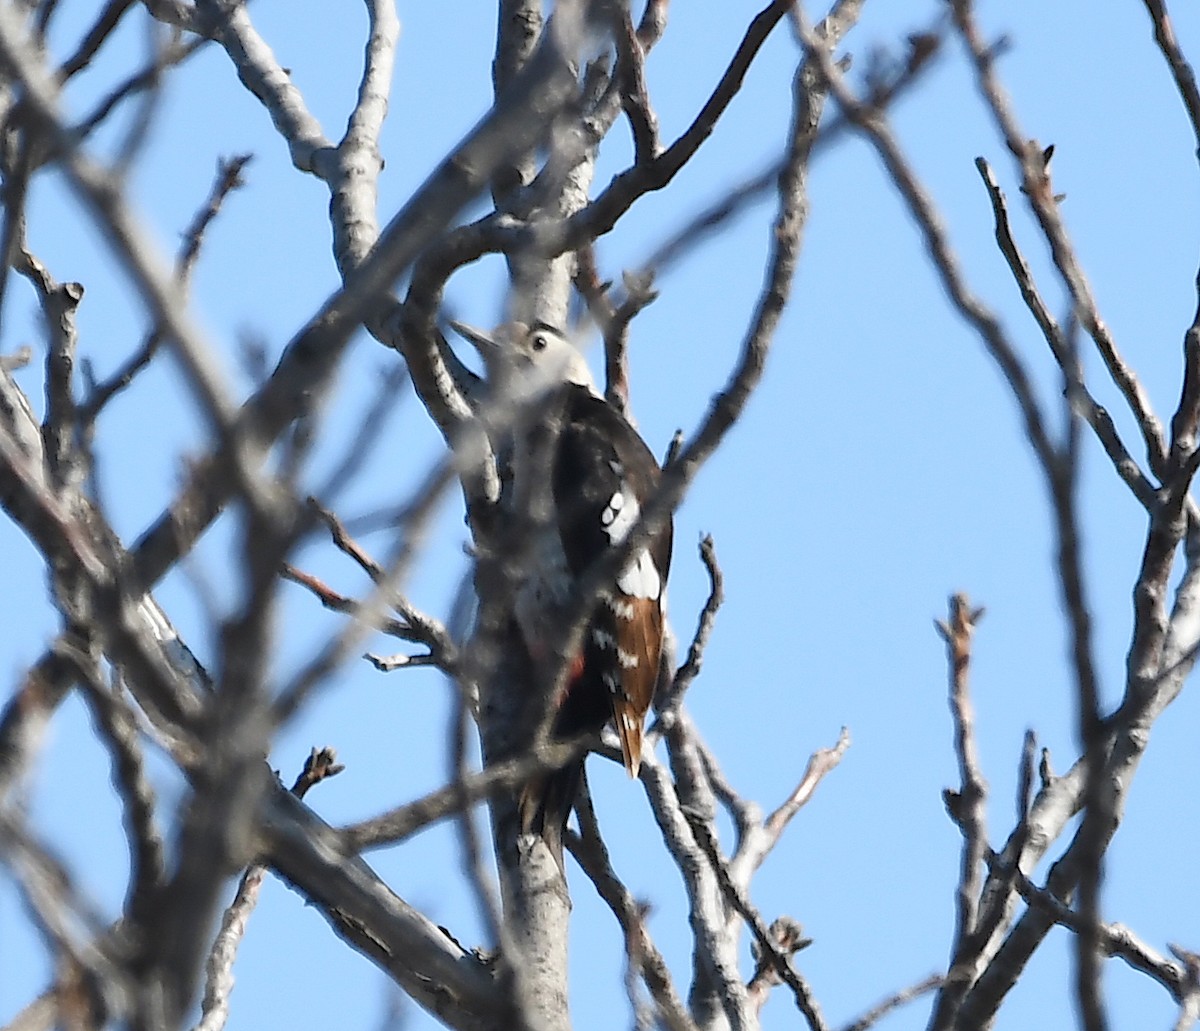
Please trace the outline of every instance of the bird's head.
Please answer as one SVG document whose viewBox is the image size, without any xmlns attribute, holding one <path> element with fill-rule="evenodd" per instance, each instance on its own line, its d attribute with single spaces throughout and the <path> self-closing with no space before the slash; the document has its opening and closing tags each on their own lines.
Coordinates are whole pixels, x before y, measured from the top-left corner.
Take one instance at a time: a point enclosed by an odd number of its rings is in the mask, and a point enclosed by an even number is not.
<svg viewBox="0 0 1200 1031">
<path fill-rule="evenodd" d="M 450 325 L 479 351 L 486 366 L 489 380 L 494 384 L 501 383 L 521 397 L 533 397 L 559 384 L 572 383 L 596 392 L 594 380 L 584 357 L 571 341 L 562 331 L 543 323 L 526 324 L 517 322 L 503 324 L 490 334 L 465 324 L 451 320 Z"/>
</svg>

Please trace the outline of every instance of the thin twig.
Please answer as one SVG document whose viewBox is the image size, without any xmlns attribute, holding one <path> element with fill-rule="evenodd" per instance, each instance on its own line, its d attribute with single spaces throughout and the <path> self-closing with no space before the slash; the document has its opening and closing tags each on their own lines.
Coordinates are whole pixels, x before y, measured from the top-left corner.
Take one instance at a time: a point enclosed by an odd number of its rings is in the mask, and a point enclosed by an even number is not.
<svg viewBox="0 0 1200 1031">
<path fill-rule="evenodd" d="M 819 749 L 813 753 L 799 782 L 789 797 L 764 820 L 764 831 L 772 843 L 778 839 L 787 825 L 800 809 L 810 800 L 821 780 L 839 764 L 850 744 L 849 728 L 843 727 L 833 748 Z"/>
<path fill-rule="evenodd" d="M 101 739 L 110 753 L 114 780 L 121 801 L 123 820 L 132 860 L 129 890 L 125 908 L 135 927 L 140 927 L 150 915 L 157 891 L 164 883 L 167 869 L 165 840 L 155 818 L 156 794 L 147 772 L 135 716 L 127 700 L 120 694 L 116 683 L 107 688 L 102 682 L 97 662 L 81 648 L 60 649 L 60 653 L 77 666 L 78 678 Z"/>
<path fill-rule="evenodd" d="M 654 159 L 659 152 L 658 122 L 648 91 L 645 75 L 645 52 L 634 28 L 629 6 L 624 5 L 613 15 L 617 57 L 616 75 L 622 106 L 630 123 L 635 149 L 634 165 L 643 165 Z"/>
<path fill-rule="evenodd" d="M 109 117 L 120 104 L 129 99 L 135 98 L 145 91 L 154 87 L 166 69 L 178 66 L 197 53 L 209 42 L 205 39 L 197 38 L 185 42 L 173 41 L 160 51 L 140 70 L 134 73 L 115 87 L 95 105 L 90 114 L 80 120 L 73 131 L 81 141 L 89 138 Z"/>
<path fill-rule="evenodd" d="M 585 782 L 576 799 L 575 808 L 581 832 L 578 836 L 568 830 L 564 840 L 574 856 L 616 918 L 624 933 L 626 953 L 630 966 L 638 971 L 654 1001 L 663 1024 L 672 1031 L 694 1031 L 695 1026 L 675 988 L 667 964 L 651 938 L 645 921 L 646 907 L 634 898 L 612 868 Z"/>
<path fill-rule="evenodd" d="M 458 790 L 457 808 L 457 821 L 462 869 L 475 894 L 478 909 L 491 942 L 504 953 L 507 945 L 502 908 L 493 883 L 487 871 L 474 818 L 474 808 L 468 800 L 466 786 L 470 773 L 468 752 L 470 731 L 472 727 L 471 711 L 463 692 L 456 692 L 452 716 L 450 757 L 451 761 L 450 777 L 452 786 Z"/>
<path fill-rule="evenodd" d="M 225 911 L 206 963 L 206 978 L 201 1008 L 201 1017 L 194 1031 L 222 1031 L 229 1017 L 229 1002 L 234 983 L 233 967 L 237 952 L 246 932 L 249 918 L 258 902 L 267 867 L 257 863 L 248 867 L 241 878 L 233 900 Z M 332 748 L 318 749 L 314 746 L 290 792 L 298 798 L 303 798 L 312 786 L 343 771 L 345 766 L 336 761 L 336 754 Z"/>
<path fill-rule="evenodd" d="M 359 545 L 336 514 L 325 506 L 315 497 L 309 496 L 308 503 L 310 508 L 326 526 L 336 547 L 355 561 L 376 585 L 384 578 L 385 572 L 383 567 Z"/>
<path fill-rule="evenodd" d="M 750 1005 L 759 1014 L 772 989 L 783 982 L 772 958 L 764 952 L 757 940 L 751 943 L 751 952 L 757 966 L 747 987 L 747 993 Z M 801 925 L 792 918 L 784 916 L 772 921 L 768 931 L 779 952 L 789 960 L 796 953 L 812 944 L 812 939 L 805 937 Z"/>
<path fill-rule="evenodd" d="M 689 825 L 691 819 L 710 821 L 716 819 L 706 783 L 695 756 L 688 754 L 689 729 L 680 720 L 665 736 L 675 778 L 674 784 L 666 769 L 656 761 L 643 761 L 641 779 L 666 848 L 679 869 L 688 898 L 689 918 L 693 936 L 693 980 L 689 997 L 694 1012 L 722 1013 L 733 1028 L 748 1026 L 746 989 L 739 974 L 737 944 L 729 925 L 728 908 L 712 867 Z"/>
<path fill-rule="evenodd" d="M 253 156 L 246 154 L 219 162 L 215 180 L 206 199 L 185 231 L 175 265 L 175 278 L 185 292 L 189 286 L 206 234 L 230 194 L 245 184 L 241 174 Z M 157 352 L 163 338 L 162 329 L 156 326 L 146 337 L 141 346 L 106 379 L 92 385 L 88 397 L 79 405 L 79 421 L 85 440 L 89 439 L 96 419 L 108 402 L 131 383 L 137 374 L 149 364 Z"/>
<path fill-rule="evenodd" d="M 315 576 L 288 564 L 282 567 L 279 573 L 283 579 L 297 584 L 305 588 L 319 600 L 322 606 L 332 611 L 358 617 L 363 610 L 363 603 L 337 592 Z M 380 618 L 373 624 L 373 628 L 390 636 L 405 640 L 414 640 L 411 629 L 401 621 L 389 618 Z"/>
<path fill-rule="evenodd" d="M 514 787 L 525 782 L 535 774 L 559 768 L 600 743 L 598 735 L 588 734 L 570 740 L 547 743 L 524 754 L 489 764 L 484 769 L 428 793 L 420 798 L 372 818 L 342 828 L 339 832 L 347 852 L 355 852 L 396 843 L 409 837 L 432 823 L 450 816 L 459 811 L 460 807 L 501 793 L 511 793 Z"/>
<path fill-rule="evenodd" d="M 711 535 L 705 535 L 698 544 L 699 554 L 709 578 L 709 593 L 699 615 L 696 628 L 685 660 L 675 672 L 667 695 L 658 706 L 662 710 L 670 710 L 677 706 L 690 685 L 699 674 L 702 667 L 704 654 L 715 623 L 716 615 L 724 600 L 724 587 L 723 576 L 715 552 L 715 546 Z"/>
<path fill-rule="evenodd" d="M 969 693 L 969 676 L 973 633 L 984 609 L 972 609 L 966 594 L 959 593 L 950 598 L 948 619 L 935 624 L 946 645 L 949 670 L 949 697 L 954 729 L 954 750 L 959 766 L 960 788 L 943 792 L 947 811 L 964 836 L 956 894 L 956 921 L 951 953 L 950 974 L 938 998 L 931 1027 L 951 1027 L 957 1008 L 970 986 L 970 973 L 984 943 L 977 934 L 982 868 L 988 845 L 986 818 L 987 785 L 982 773 L 975 736 L 974 715 Z"/>
<path fill-rule="evenodd" d="M 55 75 L 61 84 L 88 66 L 94 56 L 113 33 L 122 17 L 134 3 L 134 0 L 109 0 L 73 54 L 63 62 Z"/>
<path fill-rule="evenodd" d="M 945 984 L 942 975 L 934 974 L 919 982 L 894 994 L 883 1000 L 860 1017 L 843 1027 L 840 1031 L 866 1031 L 881 1019 L 896 1009 L 931 991 L 935 990 Z"/>
<path fill-rule="evenodd" d="M 769 927 L 738 885 L 734 882 L 707 821 L 685 810 L 685 815 L 697 842 L 711 864 L 726 900 L 745 921 L 766 962 L 770 963 L 782 982 L 791 990 L 798 1010 L 803 1014 L 812 1031 L 827 1031 L 828 1027 L 811 988 L 803 977 L 792 967 L 787 952 L 774 938 Z"/>
<path fill-rule="evenodd" d="M 1057 361 L 1064 370 L 1072 360 L 1070 347 L 1060 327 L 1049 311 L 1033 279 L 1032 273 L 1012 234 L 1006 200 L 990 164 L 979 156 L 975 163 L 988 191 L 993 209 L 997 243 L 1020 289 L 1024 302 L 1038 324 Z M 1150 511 L 1158 505 L 1157 490 L 1124 445 L 1109 414 L 1080 383 L 1073 400 L 1074 407 L 1089 425 L 1099 440 L 1118 474 L 1141 504 Z"/>
<path fill-rule="evenodd" d="M 1184 1002 L 1188 990 L 1186 964 L 1174 964 L 1144 942 L 1128 928 L 1118 923 L 1104 924 L 1092 929 L 1083 915 L 1060 899 L 1051 891 L 1038 886 L 1023 872 L 1017 870 L 1014 880 L 1016 888 L 1025 902 L 1046 912 L 1057 923 L 1079 935 L 1094 931 L 1102 955 L 1120 957 L 1131 967 L 1146 974 L 1163 986 L 1176 1002 Z"/>
</svg>

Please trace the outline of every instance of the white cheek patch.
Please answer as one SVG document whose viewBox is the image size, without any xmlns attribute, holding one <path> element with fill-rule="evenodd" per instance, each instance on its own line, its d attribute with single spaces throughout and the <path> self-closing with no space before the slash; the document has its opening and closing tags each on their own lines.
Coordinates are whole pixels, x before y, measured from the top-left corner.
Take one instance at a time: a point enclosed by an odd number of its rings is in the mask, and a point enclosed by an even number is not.
<svg viewBox="0 0 1200 1031">
<path fill-rule="evenodd" d="M 613 544 L 621 542 L 627 535 L 639 516 L 639 507 L 633 494 L 625 483 L 613 494 L 601 515 L 601 524 Z"/>
<path fill-rule="evenodd" d="M 618 588 L 625 596 L 654 600 L 660 596 L 662 588 L 661 579 L 650 555 L 646 549 L 642 549 L 622 572 L 617 581 Z"/>
</svg>

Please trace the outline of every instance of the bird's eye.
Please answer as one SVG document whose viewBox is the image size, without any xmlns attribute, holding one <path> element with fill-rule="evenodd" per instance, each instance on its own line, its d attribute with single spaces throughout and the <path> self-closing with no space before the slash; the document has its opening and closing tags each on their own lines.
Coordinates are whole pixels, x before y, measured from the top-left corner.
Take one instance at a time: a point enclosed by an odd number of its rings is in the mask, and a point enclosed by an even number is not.
<svg viewBox="0 0 1200 1031">
<path fill-rule="evenodd" d="M 538 333 L 533 336 L 531 343 L 532 349 L 536 352 L 541 352 L 548 346 L 548 340 L 545 334 L 541 333 Z"/>
</svg>

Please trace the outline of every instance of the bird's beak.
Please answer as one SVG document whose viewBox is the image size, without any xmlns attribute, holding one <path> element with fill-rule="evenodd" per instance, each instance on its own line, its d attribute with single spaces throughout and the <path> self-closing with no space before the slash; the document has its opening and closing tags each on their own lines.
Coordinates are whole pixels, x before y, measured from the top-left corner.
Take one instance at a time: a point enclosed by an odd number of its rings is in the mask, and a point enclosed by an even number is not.
<svg viewBox="0 0 1200 1031">
<path fill-rule="evenodd" d="M 497 340 L 491 335 L 481 330 L 456 320 L 450 319 L 447 324 L 457 333 L 473 345 L 485 359 L 497 355 L 501 349 Z"/>
</svg>

